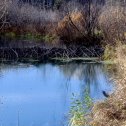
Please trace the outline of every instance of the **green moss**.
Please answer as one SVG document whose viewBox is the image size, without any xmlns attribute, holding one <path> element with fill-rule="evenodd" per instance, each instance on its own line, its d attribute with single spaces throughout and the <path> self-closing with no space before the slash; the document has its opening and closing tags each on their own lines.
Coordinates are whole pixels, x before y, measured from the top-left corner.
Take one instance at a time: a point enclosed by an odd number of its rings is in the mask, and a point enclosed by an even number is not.
<svg viewBox="0 0 126 126">
<path fill-rule="evenodd" d="M 103 35 L 103 34 L 102 30 L 95 29 L 94 31 L 94 35 L 100 37 L 98 36 L 102 37 Z"/>
<path fill-rule="evenodd" d="M 54 35 L 50 36 L 51 35 L 45 35 L 44 37 L 43 35 L 43 40 L 46 42 L 53 42 L 51 41 L 55 40 L 56 37 Z"/>
<path fill-rule="evenodd" d="M 36 34 L 27 33 L 23 35 L 20 35 L 19 38 L 22 39 L 35 41 L 38 41 L 51 42 L 55 39 L 55 36 L 46 35 Z"/>
<path fill-rule="evenodd" d="M 1 36 L 14 40 L 12 39 L 26 40 L 38 42 L 38 41 L 42 42 L 40 41 L 44 42 L 42 41 L 47 42 L 53 42 L 54 39 L 55 41 L 56 37 L 55 35 L 51 35 L 47 34 L 48 35 L 42 35 L 38 33 L 35 34 L 31 33 L 27 33 L 17 34 L 14 32 L 6 32 L 4 33 L 0 33 L 0 37 Z"/>
<path fill-rule="evenodd" d="M 110 45 L 106 45 L 103 57 L 101 57 L 105 60 L 113 60 L 115 57 L 115 47 L 114 47 Z"/>
<path fill-rule="evenodd" d="M 19 35 L 19 39 L 22 39 L 35 41 L 39 41 L 43 40 L 43 36 L 39 34 L 26 33 L 26 34 Z"/>
<path fill-rule="evenodd" d="M 5 32 L 5 37 L 12 38 L 10 39 L 15 39 L 16 37 L 16 33 L 12 32 L 7 32 L 6 34 Z"/>
</svg>

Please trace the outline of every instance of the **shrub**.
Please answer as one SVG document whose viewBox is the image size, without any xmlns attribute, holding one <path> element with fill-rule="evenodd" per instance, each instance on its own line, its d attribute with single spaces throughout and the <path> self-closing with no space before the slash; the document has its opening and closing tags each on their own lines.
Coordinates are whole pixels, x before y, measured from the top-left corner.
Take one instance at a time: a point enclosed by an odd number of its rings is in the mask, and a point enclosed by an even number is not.
<svg viewBox="0 0 126 126">
<path fill-rule="evenodd" d="M 68 2 L 68 4 L 62 5 L 62 8 L 61 8 L 63 16 L 61 20 L 60 20 L 58 24 L 58 28 L 56 30 L 58 35 L 62 38 L 68 41 L 69 42 L 81 42 L 79 43 L 87 42 L 83 44 L 90 43 L 89 45 L 94 41 L 91 41 L 95 38 L 97 38 L 98 41 L 100 37 L 101 38 L 102 35 L 100 30 L 98 28 L 98 24 L 97 20 L 100 13 L 101 5 L 96 4 L 95 2 L 90 4 L 90 8 L 88 7 L 89 5 L 83 5 L 74 1 L 70 2 Z"/>
<path fill-rule="evenodd" d="M 0 31 L 1 29 L 1 32 L 4 27 L 8 27 L 9 25 L 9 23 L 7 19 L 8 19 L 7 16 L 8 12 L 8 8 L 12 1 L 10 0 L 0 0 Z"/>
<path fill-rule="evenodd" d="M 81 12 L 73 12 L 63 18 L 62 20 L 58 22 L 58 26 L 56 30 L 58 35 L 62 38 L 66 38 L 69 40 L 73 39 L 72 40 L 78 37 L 82 37 L 82 36 L 84 33 L 85 32 L 84 27 L 85 23 L 84 16 Z"/>
<path fill-rule="evenodd" d="M 25 3 L 19 6 L 18 3 L 19 2 L 13 1 L 8 5 L 7 11 L 8 11 L 7 17 L 11 27 L 5 29 L 5 30 L 9 29 L 7 30 L 13 31 L 13 28 L 17 28 L 14 30 L 19 33 L 30 32 L 36 34 L 38 32 L 42 34 L 50 33 L 54 28 L 54 25 L 56 28 L 56 23 L 58 20 L 59 16 L 57 12 L 55 11 L 49 10 L 45 10 L 40 8 L 36 6 L 31 6 L 33 5 L 27 4 Z"/>
<path fill-rule="evenodd" d="M 103 33 L 104 37 L 105 40 L 110 43 L 114 43 L 119 40 L 120 41 L 125 41 L 126 39 L 125 35 L 126 29 L 126 11 L 125 7 L 117 6 L 105 6 L 102 10 L 102 12 L 100 16 L 99 17 L 99 25 Z"/>
</svg>

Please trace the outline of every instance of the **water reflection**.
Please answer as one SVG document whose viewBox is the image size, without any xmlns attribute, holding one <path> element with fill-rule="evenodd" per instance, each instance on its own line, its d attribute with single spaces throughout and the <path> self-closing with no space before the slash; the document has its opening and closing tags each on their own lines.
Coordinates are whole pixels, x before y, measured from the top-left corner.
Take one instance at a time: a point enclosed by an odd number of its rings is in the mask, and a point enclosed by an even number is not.
<svg viewBox="0 0 126 126">
<path fill-rule="evenodd" d="M 107 91 L 111 91 L 112 87 L 109 83 L 107 75 L 104 70 L 104 66 L 100 65 L 88 64 L 77 64 L 73 64 L 59 65 L 44 64 L 37 66 L 33 66 L 31 65 L 27 66 L 21 65 L 0 67 L 0 73 L 2 73 L 2 76 L 0 76 L 0 98 L 1 102 L 0 107 L 0 125 L 7 126 L 16 126 L 20 123 L 20 126 L 67 126 L 67 122 L 68 114 L 71 102 L 72 93 L 79 95 L 82 98 L 84 98 L 84 93 L 85 89 L 89 89 L 90 96 L 94 99 L 94 101 L 105 98 L 102 93 L 103 90 Z"/>
<path fill-rule="evenodd" d="M 60 66 L 60 70 L 63 71 L 64 75 L 69 78 L 69 81 L 73 79 L 77 79 L 79 80 L 81 84 L 80 85 L 81 87 L 81 94 L 83 98 L 84 93 L 83 94 L 82 92 L 86 91 L 84 90 L 87 89 L 88 89 L 92 98 L 95 100 L 101 99 L 104 98 L 102 90 L 103 91 L 110 92 L 112 88 L 112 85 L 108 85 L 112 82 L 109 82 L 108 75 L 107 76 L 107 71 L 105 69 L 104 65 L 98 64 L 69 64 L 70 65 L 66 65 Z"/>
</svg>

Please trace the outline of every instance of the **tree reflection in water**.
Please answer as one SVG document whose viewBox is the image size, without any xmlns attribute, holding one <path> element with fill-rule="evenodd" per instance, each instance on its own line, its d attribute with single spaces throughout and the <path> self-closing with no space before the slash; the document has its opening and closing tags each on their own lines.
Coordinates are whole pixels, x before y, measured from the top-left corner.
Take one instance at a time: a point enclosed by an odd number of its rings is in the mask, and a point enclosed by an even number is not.
<svg viewBox="0 0 126 126">
<path fill-rule="evenodd" d="M 68 64 L 60 66 L 59 67 L 60 69 L 64 74 L 68 79 L 69 77 L 69 83 L 72 78 L 80 80 L 81 92 L 81 93 L 80 92 L 82 99 L 84 96 L 84 92 L 83 94 L 82 92 L 86 91 L 85 90 L 85 89 L 89 91 L 90 96 L 94 98 L 94 99 L 98 99 L 98 98 L 102 99 L 104 96 L 102 92 L 104 91 L 109 92 L 111 91 L 112 87 L 112 82 L 110 82 L 108 78 L 110 78 L 107 76 L 109 76 L 106 70 L 105 69 L 104 65 L 100 64 L 77 64 L 73 63 L 75 64 Z"/>
</svg>

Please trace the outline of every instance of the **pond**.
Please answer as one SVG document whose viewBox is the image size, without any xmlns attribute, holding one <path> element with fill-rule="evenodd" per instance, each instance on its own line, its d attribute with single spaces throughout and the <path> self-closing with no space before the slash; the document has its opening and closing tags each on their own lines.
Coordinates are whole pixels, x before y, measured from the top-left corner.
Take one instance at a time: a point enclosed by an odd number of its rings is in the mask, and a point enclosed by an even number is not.
<svg viewBox="0 0 126 126">
<path fill-rule="evenodd" d="M 73 93 L 82 98 L 84 97 L 84 93 L 85 89 L 89 89 L 89 94 L 95 103 L 98 100 L 104 100 L 105 98 L 102 91 L 111 92 L 113 87 L 109 79 L 108 73 L 106 71 L 104 65 L 96 64 L 78 64 L 76 63 L 55 65 L 48 63 L 47 64 L 33 65 L 24 64 L 14 65 L 0 65 L 0 125 L 3 126 L 68 126 L 69 111 L 71 104 L 71 99 Z"/>
</svg>

